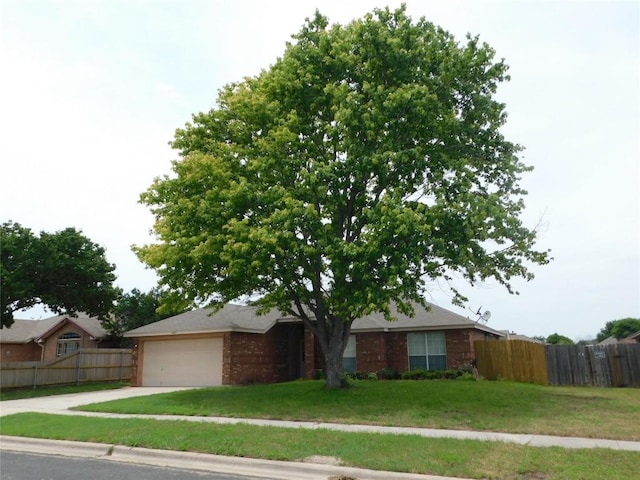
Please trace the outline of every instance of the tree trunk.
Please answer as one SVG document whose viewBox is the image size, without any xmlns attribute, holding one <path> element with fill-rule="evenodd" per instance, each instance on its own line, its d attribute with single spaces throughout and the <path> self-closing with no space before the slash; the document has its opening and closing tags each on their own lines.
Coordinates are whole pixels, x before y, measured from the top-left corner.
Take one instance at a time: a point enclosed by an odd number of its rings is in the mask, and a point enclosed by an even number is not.
<svg viewBox="0 0 640 480">
<path fill-rule="evenodd" d="M 332 342 L 328 345 L 326 350 L 323 349 L 325 363 L 326 387 L 332 389 L 341 388 L 343 385 L 343 376 L 344 372 L 343 367 L 343 358 L 344 346 L 340 345 L 339 339 L 336 339 L 336 341 Z"/>
<path fill-rule="evenodd" d="M 318 341 L 322 351 L 325 363 L 326 387 L 334 389 L 343 387 L 343 355 L 349 338 L 351 323 L 343 320 L 332 317 L 325 320 L 324 328 L 319 328 L 317 334 Z"/>
</svg>

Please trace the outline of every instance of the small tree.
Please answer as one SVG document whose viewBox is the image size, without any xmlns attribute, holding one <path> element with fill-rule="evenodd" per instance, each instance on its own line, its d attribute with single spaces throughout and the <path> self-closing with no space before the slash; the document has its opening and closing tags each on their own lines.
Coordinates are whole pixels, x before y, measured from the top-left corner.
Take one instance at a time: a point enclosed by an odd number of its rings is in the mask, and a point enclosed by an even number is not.
<svg viewBox="0 0 640 480">
<path fill-rule="evenodd" d="M 41 304 L 58 313 L 66 312 L 72 315 L 79 310 L 102 319 L 107 317 L 117 296 L 117 289 L 113 287 L 115 266 L 108 263 L 105 257 L 105 250 L 71 227 L 55 233 L 41 232 L 39 237 L 20 224 L 9 221 L 1 225 L 0 258 L 0 270 L 2 327 L 9 327 L 13 322 L 13 312 Z"/>
<path fill-rule="evenodd" d="M 574 344 L 574 341 L 566 336 L 560 335 L 557 333 L 556 333 L 549 335 L 546 339 L 546 343 L 551 344 L 566 345 L 570 345 Z"/>
<path fill-rule="evenodd" d="M 519 179 L 530 168 L 518 161 L 519 146 L 505 140 L 499 130 L 506 120 L 505 106 L 492 98 L 499 83 L 508 79 L 506 64 L 494 60 L 494 50 L 471 36 L 461 45 L 448 33 L 423 19 L 413 23 L 403 8 L 379 10 L 345 26 L 330 24 L 318 13 L 306 23 L 273 66 L 256 76 L 224 87 L 213 110 L 193 116 L 193 123 L 177 131 L 173 145 L 183 158 L 173 163 L 173 176 L 157 179 L 141 198 L 156 216 L 155 231 L 160 242 L 135 249 L 141 260 L 158 272 L 162 286 L 169 287 L 176 305 L 216 305 L 242 297 L 254 298 L 265 309 L 274 308 L 300 319 L 314 334 L 324 355 L 327 387 L 339 387 L 342 380 L 342 357 L 354 319 L 379 311 L 392 321 L 391 304 L 404 314 L 413 314 L 413 302 L 424 303 L 427 281 L 459 274 L 472 284 L 492 277 L 513 293 L 510 282 L 513 277 L 533 278 L 526 263 L 547 264 L 547 253 L 534 250 L 535 232 L 524 227 L 518 217 L 524 207 Z M 456 290 L 454 302 L 461 305 L 466 299 Z"/>
</svg>

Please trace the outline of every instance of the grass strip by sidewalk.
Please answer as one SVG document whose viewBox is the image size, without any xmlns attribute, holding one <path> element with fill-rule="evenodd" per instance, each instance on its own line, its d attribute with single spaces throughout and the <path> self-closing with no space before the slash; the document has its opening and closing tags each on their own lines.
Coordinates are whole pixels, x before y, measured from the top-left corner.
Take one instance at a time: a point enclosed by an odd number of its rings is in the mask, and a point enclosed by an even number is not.
<svg viewBox="0 0 640 480">
<path fill-rule="evenodd" d="M 511 382 L 467 381 L 359 381 L 354 387 L 344 390 L 326 390 L 321 381 L 295 381 L 286 383 L 237 387 L 221 387 L 181 391 L 145 397 L 132 398 L 79 407 L 78 410 L 123 413 L 164 414 L 279 419 L 358 424 L 368 424 L 555 435 L 640 441 L 640 389 L 613 389 L 578 387 L 553 387 Z"/>
<path fill-rule="evenodd" d="M 251 426 L 243 424 L 235 425 L 221 425 L 196 422 L 131 419 L 109 419 L 74 416 L 24 413 L 3 417 L 0 427 L 1 434 L 8 435 L 93 442 L 151 448 L 290 461 L 298 461 L 313 455 L 333 456 L 341 459 L 344 465 L 371 469 L 469 478 L 532 479 L 598 480 L 605 478 L 612 480 L 630 478 L 640 463 L 640 453 L 604 449 L 576 450 L 557 448 L 536 448 L 498 442 L 485 442 L 469 440 L 434 439 L 408 435 L 391 435 Z"/>
<path fill-rule="evenodd" d="M 26 388 L 11 390 L 0 390 L 0 401 L 5 401 L 40 397 L 76 393 L 96 391 L 117 389 L 129 386 L 130 383 L 116 382 L 85 383 L 78 385 L 52 386 L 46 387 L 40 387 L 35 389 L 31 388 Z"/>
</svg>

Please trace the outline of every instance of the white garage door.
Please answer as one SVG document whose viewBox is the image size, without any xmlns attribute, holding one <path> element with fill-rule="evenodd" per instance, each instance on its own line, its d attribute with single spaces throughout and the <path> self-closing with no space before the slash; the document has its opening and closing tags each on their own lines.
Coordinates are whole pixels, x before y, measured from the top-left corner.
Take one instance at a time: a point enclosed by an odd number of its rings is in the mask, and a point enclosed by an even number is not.
<svg viewBox="0 0 640 480">
<path fill-rule="evenodd" d="M 214 386 L 222 384 L 223 338 L 159 341 L 145 341 L 143 350 L 142 381 L 142 386 Z"/>
</svg>

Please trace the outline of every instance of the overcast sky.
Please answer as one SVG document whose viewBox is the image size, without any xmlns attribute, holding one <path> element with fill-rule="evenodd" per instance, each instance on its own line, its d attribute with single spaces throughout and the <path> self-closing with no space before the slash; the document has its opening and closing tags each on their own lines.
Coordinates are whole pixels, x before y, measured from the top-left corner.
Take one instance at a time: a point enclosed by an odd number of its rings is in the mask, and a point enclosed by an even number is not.
<svg viewBox="0 0 640 480">
<path fill-rule="evenodd" d="M 191 114 L 213 108 L 218 89 L 225 84 L 260 72 L 282 54 L 286 42 L 318 8 L 332 22 L 345 23 L 378 7 L 400 5 L 395 1 L 179 1 L 62 1 L 0 0 L 0 163 L 0 221 L 13 220 L 37 232 L 75 227 L 106 248 L 108 261 L 117 265 L 118 285 L 126 291 L 136 288 L 147 291 L 156 285 L 156 276 L 138 261 L 129 246 L 149 242 L 153 216 L 137 199 L 157 175 L 168 173 L 175 154 L 167 145 L 176 129 L 191 119 Z M 576 339 L 593 338 L 608 320 L 640 316 L 640 3 L 636 1 L 407 1 L 408 13 L 415 19 L 423 16 L 462 39 L 468 31 L 491 45 L 510 67 L 512 81 L 499 87 L 498 98 L 506 103 L 509 119 L 503 131 L 507 139 L 524 146 L 523 160 L 536 168 L 522 180 L 528 191 L 525 224 L 532 228 L 541 220 L 539 248 L 551 248 L 554 260 L 550 265 L 534 268 L 535 280 L 516 283 L 521 295 L 512 296 L 494 282 L 463 290 L 470 298 L 469 309 L 491 310 L 490 327 L 531 335 L 548 335 L 555 332 Z M 451 306 L 446 285 L 433 285 L 430 301 L 475 319 L 471 312 Z M 48 315 L 34 310 L 16 317 L 35 318 Z"/>
</svg>

